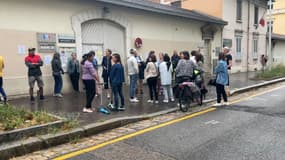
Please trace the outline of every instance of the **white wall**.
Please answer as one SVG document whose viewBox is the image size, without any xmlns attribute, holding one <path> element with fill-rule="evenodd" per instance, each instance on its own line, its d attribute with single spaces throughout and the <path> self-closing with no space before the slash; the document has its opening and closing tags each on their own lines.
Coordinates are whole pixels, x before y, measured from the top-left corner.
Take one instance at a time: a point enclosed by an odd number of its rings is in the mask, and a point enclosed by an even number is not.
<svg viewBox="0 0 285 160">
<path fill-rule="evenodd" d="M 272 50 L 272 52 L 274 59 L 274 63 L 272 64 L 276 65 L 281 64 L 285 65 L 285 40 L 281 41 L 283 40 L 274 40 L 275 42 L 275 44 Z"/>
</svg>

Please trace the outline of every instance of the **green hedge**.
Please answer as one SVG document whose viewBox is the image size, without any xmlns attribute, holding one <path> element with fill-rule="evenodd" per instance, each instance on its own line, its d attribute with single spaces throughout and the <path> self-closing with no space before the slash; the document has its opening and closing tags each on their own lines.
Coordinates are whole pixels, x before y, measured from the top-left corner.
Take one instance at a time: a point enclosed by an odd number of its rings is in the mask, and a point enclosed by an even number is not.
<svg viewBox="0 0 285 160">
<path fill-rule="evenodd" d="M 283 65 L 278 65 L 274 67 L 273 66 L 272 70 L 266 70 L 262 72 L 257 74 L 256 77 L 258 79 L 272 79 L 280 77 L 284 77 L 285 75 L 285 66 Z"/>
</svg>

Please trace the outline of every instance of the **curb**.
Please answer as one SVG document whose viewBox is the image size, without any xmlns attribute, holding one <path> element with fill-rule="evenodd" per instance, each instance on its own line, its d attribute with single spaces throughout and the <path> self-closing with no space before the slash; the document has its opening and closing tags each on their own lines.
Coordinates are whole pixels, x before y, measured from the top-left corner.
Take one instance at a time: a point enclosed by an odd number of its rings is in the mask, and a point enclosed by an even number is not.
<svg viewBox="0 0 285 160">
<path fill-rule="evenodd" d="M 67 132 L 63 132 L 54 134 L 50 134 L 37 137 L 6 145 L 0 148 L 0 159 L 8 159 L 17 156 L 25 155 L 26 154 L 43 149 L 62 144 L 81 138 L 86 137 L 116 128 L 140 121 L 149 119 L 155 117 L 175 112 L 180 108 L 176 107 L 170 109 L 158 112 L 145 115 L 136 116 L 128 117 L 122 117 L 113 119 L 100 123 L 96 123 L 87 125 L 82 127 L 76 128 Z M 232 95 L 243 93 L 250 90 L 285 81 L 285 78 L 280 78 L 270 81 L 268 81 L 254 85 L 238 89 L 232 91 L 231 94 Z M 212 99 L 206 100 L 204 102 L 206 105 L 212 102 L 216 101 L 216 98 Z M 210 106 L 205 107 L 197 109 L 199 110 L 209 108 Z"/>
<path fill-rule="evenodd" d="M 262 87 L 270 85 L 281 82 L 285 81 L 285 77 L 283 78 L 279 78 L 274 80 L 262 82 L 257 84 L 241 88 L 233 90 L 230 94 L 231 94 L 231 96 L 242 93 L 246 92 L 250 90 L 256 89 Z"/>
</svg>

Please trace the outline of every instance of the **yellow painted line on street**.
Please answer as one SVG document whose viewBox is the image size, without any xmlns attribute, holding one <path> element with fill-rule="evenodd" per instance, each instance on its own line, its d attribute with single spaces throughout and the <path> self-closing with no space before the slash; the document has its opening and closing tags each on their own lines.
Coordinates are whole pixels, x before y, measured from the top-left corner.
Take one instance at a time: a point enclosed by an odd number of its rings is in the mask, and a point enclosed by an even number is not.
<svg viewBox="0 0 285 160">
<path fill-rule="evenodd" d="M 244 98 L 242 98 L 238 100 L 230 102 L 230 104 L 233 104 L 238 103 L 242 101 L 248 100 L 252 98 L 266 94 L 285 87 L 283 86 L 285 85 L 281 86 L 280 86 L 266 91 L 255 94 L 252 95 Z"/>
<path fill-rule="evenodd" d="M 115 139 L 99 144 L 94 146 L 77 151 L 58 157 L 52 160 L 64 160 L 81 155 L 82 154 L 90 152 L 96 150 L 105 146 L 119 142 L 124 140 L 129 139 L 136 136 L 149 132 L 163 127 L 176 123 L 189 119 L 205 114 L 216 110 L 216 108 L 211 108 L 189 115 L 167 122 L 161 124 L 148 128 L 132 133 Z"/>
</svg>

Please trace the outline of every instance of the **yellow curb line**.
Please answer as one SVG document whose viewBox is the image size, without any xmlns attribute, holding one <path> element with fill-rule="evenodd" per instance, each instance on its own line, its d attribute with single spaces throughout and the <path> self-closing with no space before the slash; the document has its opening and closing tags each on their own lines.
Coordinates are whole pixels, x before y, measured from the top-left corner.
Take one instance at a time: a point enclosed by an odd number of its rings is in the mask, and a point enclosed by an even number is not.
<svg viewBox="0 0 285 160">
<path fill-rule="evenodd" d="M 52 159 L 54 160 L 63 160 L 77 156 L 85 153 L 93 151 L 108 145 L 112 144 L 128 139 L 154 130 L 176 123 L 189 119 L 205 114 L 213 111 L 217 109 L 215 108 L 211 108 L 206 110 L 205 110 L 180 118 L 164 123 L 148 128 L 132 133 L 115 139 L 99 144 L 98 145 L 83 149 L 78 151 L 72 152 L 68 154 Z"/>
</svg>

